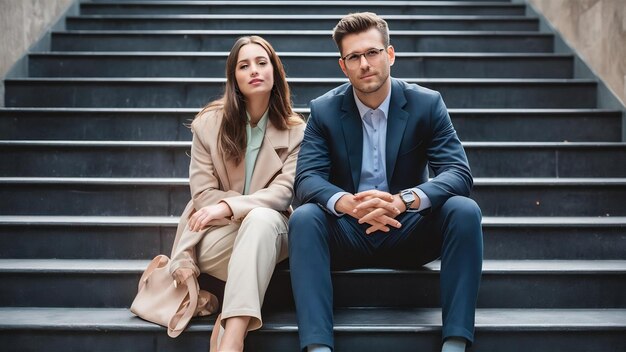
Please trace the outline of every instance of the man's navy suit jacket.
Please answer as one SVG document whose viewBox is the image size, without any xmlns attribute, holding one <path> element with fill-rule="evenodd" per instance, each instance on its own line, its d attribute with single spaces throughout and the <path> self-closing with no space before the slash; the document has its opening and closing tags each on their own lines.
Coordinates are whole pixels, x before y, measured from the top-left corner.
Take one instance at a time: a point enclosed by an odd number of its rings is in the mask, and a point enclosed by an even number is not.
<svg viewBox="0 0 626 352">
<path fill-rule="evenodd" d="M 469 196 L 473 182 L 466 155 L 454 129 L 441 95 L 435 91 L 399 80 L 391 78 L 391 97 L 388 115 L 386 141 L 386 173 L 390 193 L 394 194 L 404 189 L 418 187 L 428 196 L 432 205 L 431 209 L 437 209 L 449 198 L 456 195 Z M 362 122 L 354 98 L 352 85 L 347 82 L 310 102 L 310 114 L 298 159 L 295 180 L 295 192 L 299 203 L 319 203 L 325 210 L 328 199 L 341 190 L 356 194 L 360 179 L 362 160 L 363 139 Z M 435 177 L 428 181 L 428 165 L 432 168 Z"/>
</svg>

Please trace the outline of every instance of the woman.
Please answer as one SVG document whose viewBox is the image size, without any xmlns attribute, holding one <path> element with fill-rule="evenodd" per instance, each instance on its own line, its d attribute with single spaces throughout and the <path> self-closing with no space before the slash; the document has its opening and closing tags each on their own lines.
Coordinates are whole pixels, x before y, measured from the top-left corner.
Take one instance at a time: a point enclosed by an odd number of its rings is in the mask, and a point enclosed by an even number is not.
<svg viewBox="0 0 626 352">
<path fill-rule="evenodd" d="M 179 285 L 191 275 L 198 275 L 202 272 L 226 281 L 222 311 L 216 322 L 211 339 L 211 351 L 242 351 L 245 334 L 262 326 L 260 311 L 266 289 L 276 264 L 287 257 L 287 217 L 293 193 L 293 184 L 297 156 L 303 136 L 304 122 L 291 109 L 290 92 L 281 61 L 270 44 L 258 35 L 237 39 L 226 61 L 226 85 L 224 97 L 206 106 L 196 117 L 191 125 L 193 135 L 190 169 L 190 186 L 192 198 L 182 214 L 172 252 L 171 274 Z"/>
</svg>

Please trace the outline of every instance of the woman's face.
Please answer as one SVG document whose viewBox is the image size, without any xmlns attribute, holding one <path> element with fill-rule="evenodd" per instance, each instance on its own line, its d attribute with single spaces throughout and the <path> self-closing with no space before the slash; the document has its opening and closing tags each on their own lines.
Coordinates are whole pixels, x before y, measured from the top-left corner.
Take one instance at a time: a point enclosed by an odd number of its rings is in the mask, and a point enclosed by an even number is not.
<svg viewBox="0 0 626 352">
<path fill-rule="evenodd" d="M 247 98 L 257 95 L 269 95 L 274 84 L 273 73 L 273 68 L 266 51 L 258 44 L 251 43 L 243 46 L 239 50 L 235 72 L 235 76 L 238 87 L 242 94 Z"/>
</svg>

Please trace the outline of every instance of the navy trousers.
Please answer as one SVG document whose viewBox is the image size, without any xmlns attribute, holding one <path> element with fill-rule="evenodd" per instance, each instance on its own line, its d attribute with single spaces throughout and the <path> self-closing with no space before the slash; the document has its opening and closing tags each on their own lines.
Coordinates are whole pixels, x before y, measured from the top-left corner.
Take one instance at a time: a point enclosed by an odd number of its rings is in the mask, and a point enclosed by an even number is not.
<svg viewBox="0 0 626 352">
<path fill-rule="evenodd" d="M 443 339 L 450 337 L 462 337 L 473 343 L 475 310 L 482 268 L 483 247 L 480 209 L 474 201 L 466 197 L 454 196 L 447 200 L 441 208 L 432 210 L 428 216 L 422 216 L 417 213 L 403 213 L 396 218 L 402 223 L 401 229 L 393 229 L 388 233 L 377 232 L 371 235 L 364 234 L 368 225 L 358 224 L 357 220 L 347 215 L 338 218 L 315 204 L 305 204 L 296 209 L 289 219 L 289 249 L 291 280 L 296 307 L 301 350 L 312 344 L 322 344 L 334 348 L 333 329 L 333 290 L 331 280 L 331 268 L 388 267 L 416 268 L 441 257 L 440 283 L 443 329 Z"/>
</svg>

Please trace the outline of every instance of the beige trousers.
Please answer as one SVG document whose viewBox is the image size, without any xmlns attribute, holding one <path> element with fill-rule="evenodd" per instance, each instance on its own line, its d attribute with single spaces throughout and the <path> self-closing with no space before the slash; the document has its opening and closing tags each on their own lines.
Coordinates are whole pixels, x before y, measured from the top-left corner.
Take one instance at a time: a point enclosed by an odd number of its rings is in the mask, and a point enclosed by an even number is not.
<svg viewBox="0 0 626 352">
<path fill-rule="evenodd" d="M 250 316 L 251 320 L 248 326 L 248 331 L 257 329 L 262 326 L 261 310 L 265 293 L 274 270 L 276 264 L 288 257 L 287 227 L 287 217 L 273 209 L 263 208 L 256 208 L 248 213 L 242 222 L 210 229 L 196 247 L 197 260 L 200 271 L 206 273 L 226 282 L 221 317 L 223 326 L 228 318 L 238 316 Z"/>
</svg>

